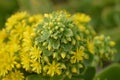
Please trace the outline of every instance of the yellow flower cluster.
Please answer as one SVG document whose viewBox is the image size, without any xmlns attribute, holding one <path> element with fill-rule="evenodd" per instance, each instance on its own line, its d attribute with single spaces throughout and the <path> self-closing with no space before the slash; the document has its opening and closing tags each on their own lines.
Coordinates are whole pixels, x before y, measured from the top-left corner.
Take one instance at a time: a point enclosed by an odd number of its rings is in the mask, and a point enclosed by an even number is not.
<svg viewBox="0 0 120 80">
<path fill-rule="evenodd" d="M 17 70 L 15 71 L 8 72 L 10 73 L 6 75 L 2 80 L 24 80 L 23 72 L 22 74 L 21 72 Z"/>
<path fill-rule="evenodd" d="M 0 66 L 0 78 L 4 80 L 23 80 L 24 78 L 23 73 L 16 71 L 21 68 L 21 66 L 27 70 L 29 70 L 30 66 L 32 69 L 32 71 L 39 73 L 40 73 L 40 68 L 38 67 L 39 63 L 40 55 L 41 51 L 37 49 L 35 45 L 33 45 L 32 40 L 32 39 L 35 35 L 34 32 L 34 28 L 40 23 L 42 19 L 42 15 L 38 15 L 30 16 L 28 13 L 24 12 L 17 13 L 9 18 L 6 23 L 6 27 L 0 31 Z M 14 72 L 12 71 L 17 70 Z"/>
<path fill-rule="evenodd" d="M 64 76 L 64 77 L 68 76 L 70 79 L 74 74 L 79 75 L 81 72 L 81 68 L 84 69 L 83 67 L 87 64 L 84 64 L 85 60 L 85 59 L 89 60 L 89 52 L 92 56 L 96 55 L 100 55 L 100 58 L 111 58 L 111 57 L 115 52 L 113 49 L 115 42 L 110 40 L 109 38 L 104 38 L 104 36 L 95 36 L 96 34 L 92 27 L 89 24 L 91 18 L 87 15 L 79 13 L 75 14 L 72 15 L 64 11 L 58 11 L 50 14 L 41 15 L 41 14 L 36 15 L 32 15 L 32 16 L 26 12 L 19 12 L 10 17 L 7 21 L 4 29 L 0 30 L 0 80 L 23 80 L 27 77 L 24 76 L 24 72 L 27 73 L 34 73 L 39 74 L 43 76 L 48 76 L 53 77 L 57 75 Z"/>
<path fill-rule="evenodd" d="M 81 32 L 88 37 L 88 36 L 92 36 L 97 34 L 96 33 L 93 28 L 89 25 L 89 23 L 91 20 L 90 16 L 87 15 L 83 13 L 77 13 L 73 15 L 72 18 L 75 24 L 75 25 L 79 27 Z M 89 26 L 89 27 L 88 28 L 88 26 Z"/>
<path fill-rule="evenodd" d="M 114 48 L 115 44 L 115 42 L 111 40 L 109 36 L 105 37 L 104 35 L 102 35 L 94 37 L 94 42 L 96 49 L 96 51 L 100 58 L 102 58 L 104 60 L 108 59 L 109 60 L 113 60 L 114 57 L 112 56 L 116 53 L 116 49 Z"/>
<path fill-rule="evenodd" d="M 54 60 L 52 63 L 48 63 L 48 65 L 44 66 L 43 69 L 46 73 L 47 72 L 48 75 L 54 76 L 56 72 L 59 76 L 61 73 L 61 69 L 63 68 L 59 65 L 62 65 L 60 63 L 56 63 Z"/>
<path fill-rule="evenodd" d="M 70 53 L 74 56 L 71 57 L 71 63 L 75 63 L 81 61 L 85 58 L 88 58 L 86 56 L 88 55 L 85 55 L 84 51 L 84 47 L 80 47 L 82 48 L 76 50 L 76 52 L 74 52 Z"/>
</svg>

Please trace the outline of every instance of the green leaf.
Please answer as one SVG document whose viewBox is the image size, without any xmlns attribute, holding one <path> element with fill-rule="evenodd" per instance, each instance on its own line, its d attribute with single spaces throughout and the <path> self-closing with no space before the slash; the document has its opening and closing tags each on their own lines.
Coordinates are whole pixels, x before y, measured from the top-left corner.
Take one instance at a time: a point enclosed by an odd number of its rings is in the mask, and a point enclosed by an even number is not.
<svg viewBox="0 0 120 80">
<path fill-rule="evenodd" d="M 35 75 L 31 75 L 27 76 L 26 80 L 63 80 L 63 75 L 61 75 L 50 77 L 40 75 L 34 74 Z"/>
<path fill-rule="evenodd" d="M 114 64 L 110 65 L 110 66 L 106 68 L 101 71 L 96 75 L 95 80 L 99 79 L 100 80 L 116 80 L 120 79 L 120 64 Z"/>
<path fill-rule="evenodd" d="M 87 67 L 87 68 L 83 74 L 82 73 L 84 80 L 93 80 L 94 77 L 96 72 L 95 67 Z"/>
<path fill-rule="evenodd" d="M 27 76 L 26 80 L 50 80 L 46 77 L 41 76 L 43 75 L 34 75 L 36 74 Z"/>
<path fill-rule="evenodd" d="M 44 30 L 42 34 L 42 35 L 39 36 L 39 42 L 42 42 L 48 39 L 50 35 L 50 33 L 46 30 Z"/>
<path fill-rule="evenodd" d="M 113 6 L 113 8 L 111 7 L 106 7 L 104 11 L 102 13 L 102 17 L 101 17 L 103 22 L 105 25 L 110 27 L 117 26 L 115 20 L 115 16 L 116 12 L 115 11 Z"/>
<path fill-rule="evenodd" d="M 80 75 L 82 74 L 78 75 L 74 74 L 76 75 L 72 75 L 72 77 L 70 79 L 67 75 L 63 80 L 85 80 L 82 78 L 84 77 Z"/>
<path fill-rule="evenodd" d="M 60 46 L 60 41 L 59 40 L 55 40 L 54 39 L 50 40 L 50 42 L 51 46 L 55 49 L 58 49 Z"/>
<path fill-rule="evenodd" d="M 41 25 L 40 23 L 36 29 L 37 31 L 40 30 L 44 30 L 42 23 Z"/>
<path fill-rule="evenodd" d="M 43 51 L 43 55 L 47 56 L 51 56 L 53 52 L 50 50 L 44 49 Z"/>
<path fill-rule="evenodd" d="M 79 77 L 79 76 L 75 77 L 73 77 L 70 79 L 67 80 L 84 80 L 80 78 Z"/>
<path fill-rule="evenodd" d="M 56 75 L 58 76 L 54 76 L 49 79 L 51 80 L 63 80 L 63 76 L 61 75 Z"/>
<path fill-rule="evenodd" d="M 73 36 L 73 33 L 71 29 L 65 29 L 64 34 L 66 37 L 70 37 Z"/>
<path fill-rule="evenodd" d="M 62 44 L 62 49 L 63 47 L 64 51 L 71 51 L 72 47 L 71 44 Z"/>
<path fill-rule="evenodd" d="M 91 62 L 92 63 L 95 56 L 92 56 L 94 55 L 88 52 L 86 53 L 89 57 L 89 58 L 84 60 L 84 64 L 87 66 L 91 66 Z"/>
</svg>

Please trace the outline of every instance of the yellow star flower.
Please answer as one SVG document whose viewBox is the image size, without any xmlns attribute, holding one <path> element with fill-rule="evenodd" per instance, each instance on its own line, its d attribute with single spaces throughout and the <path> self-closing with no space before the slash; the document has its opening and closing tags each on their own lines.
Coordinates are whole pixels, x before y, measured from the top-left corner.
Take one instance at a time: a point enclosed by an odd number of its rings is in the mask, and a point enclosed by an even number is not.
<svg viewBox="0 0 120 80">
<path fill-rule="evenodd" d="M 41 55 L 42 51 L 37 48 L 36 47 L 35 45 L 34 47 L 32 47 L 30 54 L 32 59 L 36 60 L 41 58 Z"/>
<path fill-rule="evenodd" d="M 21 52 L 21 63 L 23 67 L 24 68 L 26 69 L 24 70 L 30 70 L 30 65 L 31 59 L 29 53 L 29 52 Z"/>
<path fill-rule="evenodd" d="M 75 63 L 81 61 L 85 58 L 86 54 L 85 56 L 84 49 L 82 48 L 80 48 L 75 51 L 77 52 L 72 52 L 71 55 L 72 53 L 71 61 L 70 59 L 71 63 Z"/>
<path fill-rule="evenodd" d="M 12 52 L 12 54 L 6 51 L 10 49 L 6 47 L 6 43 L 1 49 L 1 45 L 0 48 L 0 76 L 3 76 L 9 72 L 7 71 L 11 71 L 12 69 L 12 67 L 13 69 L 16 63 L 16 57 Z"/>
<path fill-rule="evenodd" d="M 60 63 L 56 63 L 54 60 L 52 63 L 48 63 L 48 65 L 44 66 L 43 69 L 46 73 L 47 70 L 47 74 L 51 76 L 54 76 L 56 74 L 60 75 L 61 74 L 61 70 L 62 68 Z"/>
<path fill-rule="evenodd" d="M 39 61 L 36 61 L 32 60 L 31 63 L 32 71 L 33 71 L 39 74 L 41 73 L 41 69 L 42 69 L 41 65 Z"/>
<path fill-rule="evenodd" d="M 10 40 L 9 42 L 6 46 L 8 47 L 8 52 L 13 53 L 13 54 L 19 50 L 20 50 L 20 45 L 16 43 L 13 43 L 13 41 L 11 42 Z"/>
</svg>

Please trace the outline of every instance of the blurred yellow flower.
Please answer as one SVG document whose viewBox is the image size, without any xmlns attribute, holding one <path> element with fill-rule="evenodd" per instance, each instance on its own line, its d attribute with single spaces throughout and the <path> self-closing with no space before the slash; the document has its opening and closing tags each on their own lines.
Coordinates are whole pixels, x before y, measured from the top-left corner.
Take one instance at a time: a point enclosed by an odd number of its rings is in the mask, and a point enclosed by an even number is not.
<svg viewBox="0 0 120 80">
<path fill-rule="evenodd" d="M 31 23 L 36 26 L 37 25 L 43 20 L 43 16 L 39 14 L 35 14 L 37 15 L 32 15 L 34 16 L 29 17 L 28 21 Z"/>
<path fill-rule="evenodd" d="M 7 33 L 6 33 L 5 29 L 1 29 L 3 30 L 0 30 L 0 43 L 2 43 L 5 39 L 7 37 Z"/>
<path fill-rule="evenodd" d="M 86 28 L 84 25 L 79 25 L 80 31 L 85 32 Z"/>
<path fill-rule="evenodd" d="M 90 16 L 87 15 L 82 13 L 77 13 L 72 16 L 72 17 L 76 25 L 77 24 L 85 22 L 90 22 L 91 20 Z"/>
<path fill-rule="evenodd" d="M 74 73 L 77 73 L 77 71 L 76 67 L 72 67 L 71 71 Z"/>
<path fill-rule="evenodd" d="M 87 40 L 87 47 L 90 53 L 94 54 L 95 53 L 95 49 L 94 42 L 89 40 Z"/>
<path fill-rule="evenodd" d="M 115 46 L 116 43 L 114 41 L 110 41 L 109 44 L 111 47 Z"/>
<path fill-rule="evenodd" d="M 62 58 L 64 59 L 66 55 L 66 53 L 62 52 L 61 55 Z"/>
</svg>

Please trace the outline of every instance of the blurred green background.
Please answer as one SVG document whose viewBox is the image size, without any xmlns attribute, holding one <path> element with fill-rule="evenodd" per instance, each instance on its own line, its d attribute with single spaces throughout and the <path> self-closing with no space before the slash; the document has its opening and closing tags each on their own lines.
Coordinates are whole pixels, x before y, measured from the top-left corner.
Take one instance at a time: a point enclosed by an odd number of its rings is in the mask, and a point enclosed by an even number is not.
<svg viewBox="0 0 120 80">
<path fill-rule="evenodd" d="M 5 24 L 7 18 L 9 17 L 14 13 L 18 11 L 27 11 L 32 14 L 43 13 L 47 13 L 51 12 L 55 10 L 59 10 L 64 9 L 70 12 L 70 13 L 74 13 L 79 12 L 85 13 L 91 16 L 92 20 L 91 23 L 97 32 L 101 34 L 101 33 L 106 35 L 110 35 L 116 42 L 116 47 L 118 51 L 116 55 L 115 54 L 115 58 L 114 62 L 119 62 L 120 60 L 120 36 L 119 38 L 120 30 L 120 0 L 0 0 L 0 28 L 3 28 Z"/>
</svg>

